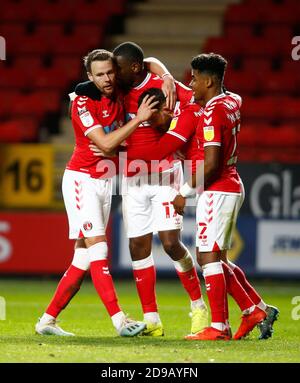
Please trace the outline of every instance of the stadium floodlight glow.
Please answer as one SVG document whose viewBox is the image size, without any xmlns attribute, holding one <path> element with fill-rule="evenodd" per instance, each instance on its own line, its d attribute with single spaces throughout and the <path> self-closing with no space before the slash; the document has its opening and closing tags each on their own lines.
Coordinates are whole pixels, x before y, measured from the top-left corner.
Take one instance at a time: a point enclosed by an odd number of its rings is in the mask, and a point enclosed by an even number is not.
<svg viewBox="0 0 300 383">
<path fill-rule="evenodd" d="M 6 41 L 4 37 L 0 36 L 0 60 L 6 60 Z"/>
</svg>

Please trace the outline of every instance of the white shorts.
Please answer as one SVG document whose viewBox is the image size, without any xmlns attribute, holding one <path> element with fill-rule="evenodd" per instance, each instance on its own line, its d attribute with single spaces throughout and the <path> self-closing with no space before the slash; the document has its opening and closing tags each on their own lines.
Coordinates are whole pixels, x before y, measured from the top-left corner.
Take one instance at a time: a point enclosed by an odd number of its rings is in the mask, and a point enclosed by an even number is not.
<svg viewBox="0 0 300 383">
<path fill-rule="evenodd" d="M 148 175 L 129 177 L 123 177 L 122 186 L 122 199 L 123 217 L 125 229 L 128 238 L 133 238 L 145 235 L 149 233 L 169 230 L 182 229 L 182 217 L 175 212 L 172 202 L 179 191 L 179 189 L 183 183 L 183 175 L 181 163 L 176 163 L 173 168 L 161 173 L 152 173 L 150 180 Z"/>
<path fill-rule="evenodd" d="M 200 252 L 209 252 L 213 251 L 226 250 L 231 248 L 232 237 L 238 214 L 244 198 L 244 193 L 226 193 L 205 191 L 199 196 L 197 204 L 196 213 L 197 226 L 196 245 L 199 249 Z"/>
<path fill-rule="evenodd" d="M 112 179 L 98 179 L 92 178 L 87 174 L 70 170 L 65 170 L 62 183 L 62 189 L 64 201 L 68 217 L 69 225 L 69 239 L 75 239 L 85 237 L 92 237 L 101 235 L 105 235 L 105 232 L 110 213 L 112 192 Z"/>
</svg>

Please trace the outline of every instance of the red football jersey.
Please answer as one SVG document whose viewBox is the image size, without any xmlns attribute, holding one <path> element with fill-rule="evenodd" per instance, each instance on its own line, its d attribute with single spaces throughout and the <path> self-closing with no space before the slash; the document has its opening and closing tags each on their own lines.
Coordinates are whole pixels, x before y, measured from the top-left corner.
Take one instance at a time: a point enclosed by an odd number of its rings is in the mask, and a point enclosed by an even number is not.
<svg viewBox="0 0 300 383">
<path fill-rule="evenodd" d="M 126 115 L 126 121 L 128 121 L 136 115 L 138 108 L 138 100 L 141 94 L 148 89 L 153 88 L 162 88 L 163 80 L 159 77 L 149 72 L 142 83 L 132 89 L 125 95 L 124 100 Z M 150 126 L 149 122 L 144 122 L 127 138 L 126 143 L 128 145 L 128 149 L 131 147 L 135 147 L 138 149 L 147 150 L 148 146 L 159 141 L 163 134 L 162 132 L 155 128 Z M 192 98 L 192 90 L 188 88 L 184 85 L 176 81 L 177 98 L 180 100 L 182 104 L 190 102 Z M 124 171 L 128 177 L 137 173 L 134 171 L 129 171 L 128 167 L 132 161 L 127 161 L 127 171 Z M 172 156 L 168 159 L 172 161 Z"/>
<path fill-rule="evenodd" d="M 119 99 L 115 100 L 102 96 L 100 101 L 91 99 L 84 96 L 77 96 L 74 101 L 72 107 L 72 120 L 75 136 L 75 147 L 71 158 L 66 168 L 70 170 L 73 170 L 90 174 L 94 178 L 109 178 L 116 174 L 110 171 L 114 169 L 118 170 L 118 157 L 108 158 L 94 156 L 88 145 L 93 142 L 87 136 L 88 133 L 97 128 L 102 128 L 106 134 L 122 126 L 125 118 L 123 104 Z"/>
<path fill-rule="evenodd" d="M 241 191 L 240 184 L 240 179 L 236 168 L 237 158 L 237 136 L 240 129 L 240 115 L 241 97 L 232 93 L 222 94 L 212 98 L 206 105 L 198 123 L 196 135 L 198 143 L 199 158 L 204 160 L 204 147 L 212 145 L 216 145 L 221 147 L 221 156 L 220 165 L 217 176 L 213 182 L 209 184 L 207 190 L 239 193 Z"/>
<path fill-rule="evenodd" d="M 198 157 L 199 153 L 195 136 L 196 129 L 200 115 L 202 114 L 203 109 L 199 107 L 199 105 L 192 103 L 185 104 L 182 108 L 179 101 L 177 102 L 175 108 L 175 116 L 172 120 L 168 131 L 158 141 L 147 146 L 147 151 L 144 146 L 139 147 L 133 146 L 128 146 L 127 154 L 129 159 L 142 159 L 146 161 L 168 159 L 172 154 L 178 150 L 181 150 L 185 155 L 187 160 L 191 161 L 190 165 L 192 165 L 192 170 L 195 171 L 195 161 Z"/>
</svg>

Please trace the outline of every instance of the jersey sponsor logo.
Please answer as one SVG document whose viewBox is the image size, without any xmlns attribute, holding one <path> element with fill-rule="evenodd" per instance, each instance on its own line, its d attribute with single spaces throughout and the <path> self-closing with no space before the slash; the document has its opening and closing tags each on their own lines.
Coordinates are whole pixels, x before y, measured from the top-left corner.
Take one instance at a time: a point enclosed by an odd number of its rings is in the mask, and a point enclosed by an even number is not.
<svg viewBox="0 0 300 383">
<path fill-rule="evenodd" d="M 204 135 L 204 139 L 207 141 L 212 141 L 214 138 L 214 127 L 212 126 L 207 126 L 203 128 Z"/>
<path fill-rule="evenodd" d="M 173 118 L 170 124 L 169 131 L 174 130 L 177 124 L 178 118 Z"/>
<path fill-rule="evenodd" d="M 92 223 L 90 222 L 84 222 L 83 225 L 83 229 L 86 231 L 90 231 L 93 227 Z"/>
<path fill-rule="evenodd" d="M 94 124 L 94 120 L 92 116 L 89 111 L 85 112 L 84 114 L 80 115 L 80 119 L 82 123 L 85 127 L 90 127 Z"/>
<path fill-rule="evenodd" d="M 82 107 L 77 107 L 78 113 L 79 116 L 88 111 L 85 105 L 84 107 L 80 108 Z"/>
<path fill-rule="evenodd" d="M 107 110 L 103 110 L 102 113 L 102 117 L 105 118 L 110 116 Z"/>
</svg>

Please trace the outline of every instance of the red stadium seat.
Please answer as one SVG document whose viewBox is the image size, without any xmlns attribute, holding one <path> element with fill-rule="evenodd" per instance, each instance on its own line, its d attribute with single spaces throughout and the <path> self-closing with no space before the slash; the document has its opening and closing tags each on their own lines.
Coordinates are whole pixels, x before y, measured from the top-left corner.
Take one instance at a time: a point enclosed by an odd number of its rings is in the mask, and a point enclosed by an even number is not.
<svg viewBox="0 0 300 383">
<path fill-rule="evenodd" d="M 55 38 L 56 39 L 61 37 L 64 33 L 64 25 L 63 23 L 49 24 L 45 24 L 41 23 L 36 27 L 35 34 L 43 38 L 43 39 L 47 39 L 51 38 L 51 39 Z"/>
<path fill-rule="evenodd" d="M 8 2 L 3 2 L 1 5 L 1 12 L 0 17 L 2 22 L 8 22 L 6 21 L 13 22 L 26 22 L 32 20 L 34 16 L 34 7 L 30 7 L 24 2 L 16 3 L 10 2 L 6 1 Z"/>
<path fill-rule="evenodd" d="M 225 25 L 234 24 L 253 24 L 257 23 L 261 21 L 261 16 L 259 12 L 258 11 L 258 7 L 253 7 L 252 5 L 242 4 L 233 4 L 229 5 L 226 11 L 224 19 Z"/>
<path fill-rule="evenodd" d="M 38 120 L 31 118 L 20 118 L 22 119 L 16 118 L 18 119 L 12 119 L 1 123 L 0 136 L 0 142 L 4 143 L 8 143 L 29 142 L 36 141 L 38 137 Z"/>
<path fill-rule="evenodd" d="M 281 116 L 280 110 L 281 106 L 281 97 L 276 97 L 266 96 L 264 97 L 244 97 L 242 106 L 241 110 L 243 121 L 244 123 L 264 122 L 269 124 L 272 123 L 279 123 Z"/>
<path fill-rule="evenodd" d="M 13 67 L 11 68 L 5 68 L 1 69 L 0 84 L 0 88 L 4 88 L 8 89 L 15 88 L 20 89 L 25 88 L 31 85 L 31 80 L 29 76 L 28 75 L 24 75 L 24 73 L 17 68 Z"/>
<path fill-rule="evenodd" d="M 74 19 L 75 23 L 86 23 L 91 22 L 98 23 L 104 25 L 106 24 L 108 20 L 110 15 L 109 10 L 107 4 L 107 2 L 102 2 L 98 4 L 96 3 L 87 3 L 86 6 L 80 7 L 76 7 L 74 11 Z"/>
<path fill-rule="evenodd" d="M 52 67 L 48 68 L 41 68 L 37 73 L 36 71 L 35 76 L 32 82 L 32 89 L 39 88 L 56 89 L 60 89 L 61 91 L 65 89 L 69 82 L 68 78 L 65 74 L 64 70 L 60 68 L 55 68 Z"/>
<path fill-rule="evenodd" d="M 240 71 L 229 71 L 226 73 L 224 83 L 226 88 L 231 91 L 238 93 L 242 96 L 247 95 L 254 95 L 258 93 L 259 85 L 257 76 L 255 71 L 250 72 Z"/>
<path fill-rule="evenodd" d="M 296 98 L 282 97 L 281 104 L 281 117 L 283 122 L 286 123 L 291 123 L 300 124 L 300 100 Z"/>
<path fill-rule="evenodd" d="M 267 24 L 264 29 L 264 38 L 268 39 L 270 41 L 276 41 L 276 39 L 285 39 L 289 41 L 290 42 L 293 35 L 292 33 L 292 29 L 290 25 L 281 25 Z"/>
<path fill-rule="evenodd" d="M 64 74 L 67 78 L 71 80 L 73 79 L 77 79 L 80 77 L 81 73 L 84 69 L 83 62 L 76 55 L 75 57 L 69 56 L 55 56 L 53 60 L 52 65 L 53 68 L 57 68 L 64 72 Z"/>
<path fill-rule="evenodd" d="M 203 52 L 209 53 L 210 52 L 218 53 L 222 55 L 227 58 L 231 58 L 240 57 L 241 55 L 241 50 L 243 43 L 238 40 L 230 40 L 226 38 L 214 37 L 210 38 L 209 38 L 203 48 Z"/>
<path fill-rule="evenodd" d="M 20 36 L 25 34 L 26 32 L 25 24 L 24 23 L 12 22 L 8 22 L 6 23 L 1 23 L 0 26 L 0 35 L 6 37 L 6 38 L 9 36 Z M 0 15 L 0 19 L 1 21 L 1 17 Z"/>
<path fill-rule="evenodd" d="M 17 56 L 14 61 L 14 67 L 19 69 L 20 70 L 28 72 L 29 71 L 33 71 L 37 70 L 43 66 L 43 64 L 40 56 L 26 55 L 24 56 Z"/>
<path fill-rule="evenodd" d="M 229 39 L 240 39 L 241 37 L 250 38 L 253 36 L 254 36 L 254 31 L 252 25 L 249 25 L 229 24 L 227 25 L 226 26 L 224 32 L 225 37 Z"/>
<path fill-rule="evenodd" d="M 40 55 L 49 53 L 49 39 L 51 42 L 51 38 L 46 39 L 45 37 L 37 35 L 38 34 L 35 34 L 31 35 L 26 35 L 19 37 L 14 46 L 11 46 L 11 50 L 14 54 L 19 55 L 35 54 Z"/>
<path fill-rule="evenodd" d="M 260 85 L 261 91 L 263 94 L 278 95 L 292 95 L 296 94 L 297 88 L 297 84 L 295 80 L 294 74 L 290 72 L 285 72 L 281 71 L 277 72 L 265 71 L 267 72 L 262 72 L 260 78 L 261 78 Z"/>
<path fill-rule="evenodd" d="M 72 37 L 78 41 L 84 41 L 84 44 L 90 47 L 98 48 L 101 47 L 102 42 L 103 38 L 104 29 L 102 25 L 93 24 L 89 25 L 81 24 L 77 24 L 79 25 L 76 25 L 73 32 Z"/>
<path fill-rule="evenodd" d="M 64 22 L 64 23 L 73 21 L 74 13 L 74 8 L 71 4 L 67 2 L 61 3 L 53 3 L 43 2 L 40 6 L 35 8 L 35 19 L 40 23 L 53 23 Z"/>
<path fill-rule="evenodd" d="M 243 68 L 244 72 L 250 72 L 250 73 L 255 71 L 258 74 L 263 72 L 270 71 L 271 69 L 271 64 L 272 62 L 264 57 L 245 57 L 243 61 Z"/>
<path fill-rule="evenodd" d="M 18 101 L 14 106 L 13 111 L 13 116 L 33 116 L 38 119 L 42 117 L 46 112 L 54 112 L 58 111 L 60 106 L 59 103 L 60 98 L 59 93 L 55 91 L 51 91 L 47 90 L 48 91 L 36 91 L 30 94 L 26 95 L 21 95 Z"/>
<path fill-rule="evenodd" d="M 58 41 L 52 41 L 52 46 L 50 49 L 51 53 L 55 55 L 76 55 L 77 57 L 81 57 L 86 54 L 88 50 L 98 48 L 98 44 L 96 45 L 91 43 L 90 40 L 85 38 L 85 36 L 80 36 L 69 35 L 61 37 Z"/>
</svg>

